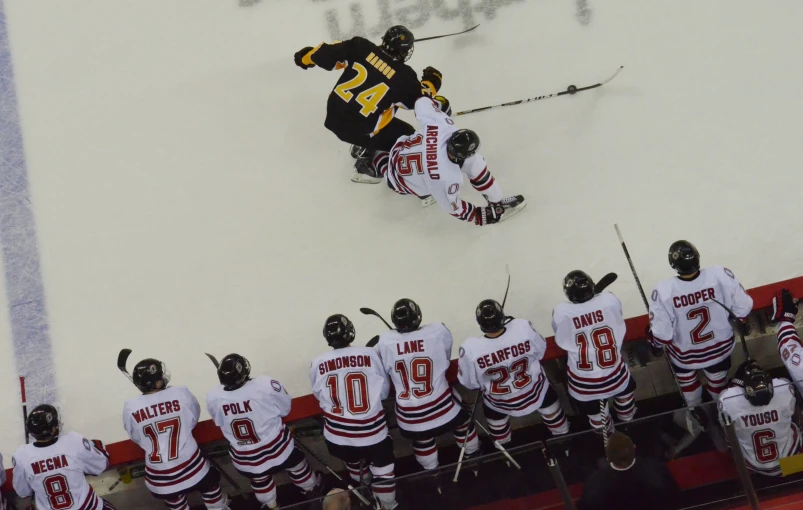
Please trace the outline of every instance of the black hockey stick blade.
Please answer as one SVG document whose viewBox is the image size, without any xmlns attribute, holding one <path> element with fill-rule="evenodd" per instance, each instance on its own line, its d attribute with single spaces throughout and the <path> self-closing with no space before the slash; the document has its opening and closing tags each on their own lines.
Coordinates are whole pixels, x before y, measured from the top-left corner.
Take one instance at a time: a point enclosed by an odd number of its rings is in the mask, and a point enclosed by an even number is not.
<svg viewBox="0 0 803 510">
<path fill-rule="evenodd" d="M 618 276 L 616 273 L 608 273 L 601 278 L 595 285 L 594 292 L 598 294 L 604 291 L 606 288 L 617 280 Z"/>
<path fill-rule="evenodd" d="M 118 369 L 131 380 L 131 377 L 126 368 L 127 361 L 132 351 L 131 349 L 123 348 L 118 355 L 117 364 Z"/>
<path fill-rule="evenodd" d="M 379 335 L 377 335 L 370 339 L 366 345 L 366 347 L 372 348 L 376 346 L 378 344 L 379 340 Z"/>
<path fill-rule="evenodd" d="M 478 24 L 470 28 L 460 32 L 442 35 L 436 36 L 427 37 L 414 40 L 417 44 L 424 41 L 431 40 L 459 35 L 472 31 L 480 26 Z"/>
<path fill-rule="evenodd" d="M 217 359 L 212 355 L 208 353 L 205 353 L 205 354 L 210 360 L 214 365 L 216 369 L 219 368 L 219 363 Z"/>
<path fill-rule="evenodd" d="M 365 315 L 372 315 L 378 317 L 389 329 L 393 329 L 393 327 L 378 313 L 372 309 L 364 307 L 363 307 L 358 310 Z"/>
<path fill-rule="evenodd" d="M 509 290 L 511 281 L 511 276 L 509 270 L 509 268 L 506 264 L 506 271 L 508 276 L 506 290 L 503 298 L 502 307 L 504 309 Z"/>
</svg>

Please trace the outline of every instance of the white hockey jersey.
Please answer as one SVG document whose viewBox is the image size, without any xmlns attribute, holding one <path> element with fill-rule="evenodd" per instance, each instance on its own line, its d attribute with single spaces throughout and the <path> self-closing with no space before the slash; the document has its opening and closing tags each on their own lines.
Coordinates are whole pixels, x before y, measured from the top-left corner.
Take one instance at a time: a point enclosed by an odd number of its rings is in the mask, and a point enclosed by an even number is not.
<svg viewBox="0 0 803 510">
<path fill-rule="evenodd" d="M 171 386 L 158 392 L 143 395 L 127 400 L 124 405 L 123 420 L 124 427 L 131 439 L 145 451 L 146 468 L 145 483 L 148 489 L 154 494 L 167 495 L 190 489 L 199 483 L 210 469 L 208 461 L 204 458 L 192 434 L 200 415 L 200 407 L 197 400 L 186 386 Z"/>
<path fill-rule="evenodd" d="M 463 173 L 468 176 L 473 187 L 492 202 L 499 202 L 502 198 L 501 190 L 488 170 L 486 160 L 478 153 L 468 159 L 461 166 L 449 160 L 447 153 L 447 144 L 450 137 L 458 129 L 450 117 L 441 111 L 439 105 L 426 95 L 415 102 L 415 116 L 423 127 L 412 135 L 399 138 L 391 150 L 385 176 L 390 188 L 402 195 L 410 194 L 420 197 L 431 195 L 443 210 L 461 220 L 477 223 L 480 212 L 480 207 L 460 199 L 460 190 L 463 183 Z"/>
<path fill-rule="evenodd" d="M 777 333 L 779 354 L 791 378 L 801 395 L 803 395 L 803 366 L 801 366 L 803 354 L 803 344 L 797 333 L 794 323 L 783 321 L 778 324 L 778 329 Z"/>
<path fill-rule="evenodd" d="M 230 454 L 234 465 L 239 471 L 259 475 L 285 462 L 293 451 L 293 439 L 289 429 L 284 425 L 282 418 L 289 414 L 291 407 L 291 397 L 279 382 L 267 376 L 261 376 L 248 381 L 241 387 L 232 391 L 226 391 L 221 384 L 207 394 L 207 408 L 215 424 L 219 427 L 230 444 Z"/>
<path fill-rule="evenodd" d="M 451 386 L 446 379 L 446 373 L 450 365 L 453 340 L 451 333 L 443 323 L 430 323 L 413 332 L 403 333 L 393 330 L 382 333 L 376 348 L 381 358 L 384 368 L 395 388 L 396 394 L 396 413 L 398 425 L 402 429 L 413 432 L 423 432 L 443 426 L 453 420 L 460 413 L 460 407 L 454 397 Z"/>
<path fill-rule="evenodd" d="M 568 353 L 568 389 L 571 396 L 580 401 L 607 399 L 617 395 L 626 388 L 630 379 L 629 366 L 620 354 L 626 331 L 620 300 L 609 292 L 603 292 L 584 303 L 560 303 L 553 310 L 552 324 L 557 345 Z"/>
<path fill-rule="evenodd" d="M 720 420 L 723 414 L 727 414 L 734 423 L 738 439 L 747 463 L 750 468 L 763 474 L 776 476 L 781 474 L 779 459 L 795 454 L 800 450 L 801 438 L 797 425 L 793 422 L 795 407 L 794 387 L 787 379 L 773 378 L 774 396 L 768 405 L 758 407 L 751 405 L 744 395 L 744 389 L 737 386 L 728 387 L 719 397 Z"/>
<path fill-rule="evenodd" d="M 333 350 L 315 358 L 311 364 L 310 379 L 313 391 L 324 414 L 324 436 L 326 440 L 339 445 L 350 446 L 369 446 L 384 440 L 389 434 L 382 402 L 389 394 L 390 384 L 377 351 L 373 348 L 352 346 Z"/>
<path fill-rule="evenodd" d="M 699 369 L 713 365 L 729 357 L 734 347 L 733 329 L 728 320 L 728 312 L 714 300 L 722 303 L 740 318 L 746 317 L 752 309 L 753 302 L 730 270 L 719 265 L 701 269 L 697 278 L 689 281 L 674 277 L 661 281 L 652 292 L 650 303 L 650 316 L 651 330 L 656 342 L 665 347 L 674 365 L 689 369 Z"/>
<path fill-rule="evenodd" d="M 546 341 L 532 326 L 528 320 L 513 319 L 506 324 L 504 333 L 497 338 L 481 337 L 468 338 L 459 350 L 459 381 L 468 389 L 482 389 L 485 404 L 493 410 L 513 416 L 524 416 L 533 412 L 540 408 L 549 385 L 540 364 L 546 349 Z"/>
<path fill-rule="evenodd" d="M 108 455 L 100 442 L 93 442 L 74 432 L 70 432 L 59 436 L 56 442 L 48 446 L 41 447 L 34 444 L 27 444 L 19 447 L 12 458 L 13 470 L 13 488 L 19 497 L 28 497 L 33 493 L 37 508 L 41 510 L 58 510 L 65 509 L 88 510 L 102 510 L 103 502 L 86 480 L 85 474 L 98 475 L 108 469 Z"/>
</svg>

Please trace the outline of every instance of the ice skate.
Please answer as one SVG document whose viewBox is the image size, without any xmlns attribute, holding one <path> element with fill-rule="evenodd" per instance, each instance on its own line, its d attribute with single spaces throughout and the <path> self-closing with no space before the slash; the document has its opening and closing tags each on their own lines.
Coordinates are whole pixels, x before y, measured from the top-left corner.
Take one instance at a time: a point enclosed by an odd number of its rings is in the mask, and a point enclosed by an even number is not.
<svg viewBox="0 0 803 510">
<path fill-rule="evenodd" d="M 425 208 L 430 206 L 434 204 L 436 201 L 431 195 L 427 195 L 425 196 L 419 197 L 421 200 L 421 204 L 422 208 Z"/>
<path fill-rule="evenodd" d="M 526 207 L 527 203 L 522 195 L 516 195 L 514 196 L 504 198 L 499 202 L 493 205 L 500 205 L 505 209 L 499 220 L 499 222 L 505 221 Z"/>
<path fill-rule="evenodd" d="M 351 182 L 369 184 L 377 184 L 383 181 L 385 179 L 380 175 L 379 175 L 370 157 L 360 157 L 355 162 L 355 171 L 351 179 Z"/>
</svg>

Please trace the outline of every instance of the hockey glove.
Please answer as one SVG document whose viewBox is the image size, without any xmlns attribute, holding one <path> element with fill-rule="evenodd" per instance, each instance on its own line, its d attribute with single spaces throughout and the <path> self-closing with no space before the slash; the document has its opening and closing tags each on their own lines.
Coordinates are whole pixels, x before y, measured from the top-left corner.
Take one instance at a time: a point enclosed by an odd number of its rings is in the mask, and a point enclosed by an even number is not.
<svg viewBox="0 0 803 510">
<path fill-rule="evenodd" d="M 311 51 L 314 49 L 311 45 L 307 47 L 303 48 L 294 54 L 294 60 L 296 65 L 304 70 L 306 70 L 316 66 L 313 64 L 305 64 L 303 61 L 303 57 L 307 55 Z"/>
<path fill-rule="evenodd" d="M 442 85 L 442 75 L 439 71 L 434 68 L 430 66 L 424 69 L 421 81 L 424 86 L 430 90 L 432 95 L 436 94 Z"/>
<path fill-rule="evenodd" d="M 772 301 L 772 320 L 775 322 L 779 322 L 783 321 L 794 322 L 797 314 L 798 308 L 791 293 L 788 289 L 782 289 L 781 291 L 777 292 Z"/>
<path fill-rule="evenodd" d="M 437 102 L 442 112 L 451 117 L 452 111 L 449 100 L 443 96 L 439 95 L 434 96 L 433 100 Z"/>
<path fill-rule="evenodd" d="M 482 208 L 481 209 L 476 222 L 479 226 L 494 224 L 500 221 L 501 217 L 504 212 L 504 207 L 499 204 L 492 203 L 487 206 Z"/>
</svg>

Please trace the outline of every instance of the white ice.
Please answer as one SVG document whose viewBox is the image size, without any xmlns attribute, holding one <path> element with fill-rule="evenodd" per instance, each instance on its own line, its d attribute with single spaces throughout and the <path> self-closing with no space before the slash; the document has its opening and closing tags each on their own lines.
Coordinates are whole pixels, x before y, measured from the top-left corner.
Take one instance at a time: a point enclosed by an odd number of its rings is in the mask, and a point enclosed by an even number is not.
<svg viewBox="0 0 803 510">
<path fill-rule="evenodd" d="M 587 2 L 475 0 L 265 0 L 243 8 L 234 0 L 37 0 L 6 0 L 6 4 L 63 418 L 68 427 L 111 443 L 126 438 L 120 418 L 123 400 L 137 393 L 114 365 L 120 347 L 133 348 L 132 363 L 149 355 L 166 361 L 176 384 L 187 384 L 200 398 L 217 380 L 204 353 L 240 352 L 251 360 L 255 372 L 280 378 L 295 397 L 309 393 L 308 361 L 327 348 L 320 331 L 328 314 L 346 313 L 355 321 L 360 344 L 383 329 L 378 320 L 358 314 L 363 305 L 386 314 L 395 299 L 411 296 L 423 307 L 425 320 L 446 322 L 458 342 L 477 332 L 473 309 L 484 297 L 502 298 L 507 263 L 513 276 L 507 311 L 530 320 L 548 336 L 551 308 L 563 298 L 559 282 L 568 271 L 580 267 L 597 277 L 612 270 L 621 276 L 612 289 L 622 298 L 627 316 L 645 313 L 612 227 L 619 222 L 646 287 L 672 274 L 665 257 L 670 242 L 686 237 L 699 247 L 705 264 L 726 264 L 748 288 L 800 275 L 802 217 L 796 201 L 803 186 L 802 3 L 796 0 L 759 3 L 748 0 L 591 0 Z M 597 83 L 623 64 L 625 69 L 613 83 L 595 91 L 456 118 L 458 125 L 475 129 L 482 137 L 482 152 L 505 192 L 526 195 L 530 206 L 510 221 L 486 229 L 463 224 L 434 207 L 422 210 L 417 200 L 394 195 L 384 186 L 353 185 L 347 148 L 323 127 L 326 97 L 337 76 L 317 69 L 303 72 L 292 64 L 295 50 L 332 38 L 332 19 L 349 36 L 351 4 L 359 4 L 371 38 L 392 23 L 407 22 L 420 37 L 461 30 L 472 21 L 482 24 L 473 34 L 420 44 L 411 63 L 418 71 L 431 64 L 444 72 L 444 92 L 458 111 Z M 0 405 L 8 414 L 5 429 L 19 428 L 18 393 L 11 375 Z M 9 456 L 22 434 L 0 434 L 0 451 Z M 447 22 L 440 14 L 459 5 L 468 6 Z M 3 373 L 13 372 L 10 349 L 4 354 Z M 10 330 L 2 326 L 0 345 L 10 345 Z M 8 320 L 4 301 L 0 321 Z"/>
</svg>

